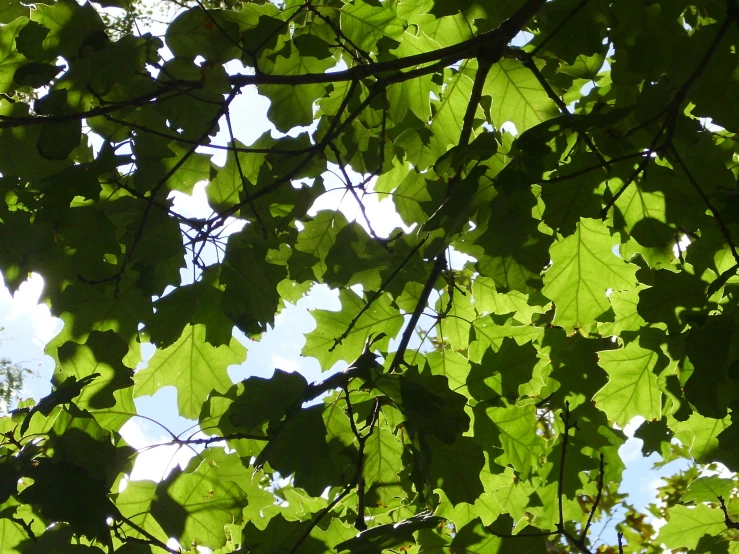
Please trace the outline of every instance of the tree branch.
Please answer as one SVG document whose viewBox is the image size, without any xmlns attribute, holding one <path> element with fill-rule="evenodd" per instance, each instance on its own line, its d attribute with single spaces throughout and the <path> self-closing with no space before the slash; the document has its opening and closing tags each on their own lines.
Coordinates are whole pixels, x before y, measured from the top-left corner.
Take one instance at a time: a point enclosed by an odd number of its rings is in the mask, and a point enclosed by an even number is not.
<svg viewBox="0 0 739 554">
<path fill-rule="evenodd" d="M 347 391 L 346 402 L 347 400 L 347 411 L 352 423 L 352 429 L 359 443 L 355 473 L 353 480 L 344 489 L 338 496 L 315 517 L 290 550 L 288 554 L 294 554 L 322 519 L 326 515 L 358 485 L 362 476 L 364 460 L 364 451 L 366 442 L 372 435 L 379 416 L 379 400 L 375 399 L 375 405 L 371 419 L 368 424 L 369 430 L 365 435 L 361 435 L 357 429 L 353 421 L 353 413 L 351 410 L 349 396 Z M 363 517 L 363 506 L 359 511 L 355 525 L 359 529 L 362 524 L 366 528 Z M 361 525 L 358 521 L 361 514 L 362 520 Z"/>
<path fill-rule="evenodd" d="M 235 75 L 230 78 L 232 84 L 239 87 L 251 85 L 262 85 L 271 84 L 296 86 L 306 84 L 324 84 L 360 80 L 372 77 L 377 78 L 386 73 L 397 73 L 410 68 L 429 63 L 445 60 L 446 64 L 450 65 L 466 58 L 476 57 L 479 48 L 485 46 L 504 45 L 511 41 L 515 36 L 538 11 L 544 5 L 546 0 L 527 0 L 511 17 L 494 30 L 489 31 L 457 44 L 432 51 L 396 59 L 357 66 L 341 71 L 326 73 L 309 73 L 297 75 Z"/>
<path fill-rule="evenodd" d="M 340 336 L 334 339 L 334 344 L 329 348 L 330 353 L 346 339 L 360 318 L 372 305 L 381 295 L 392 281 L 400 272 L 403 268 L 418 251 L 428 238 L 428 236 L 420 240 L 417 244 L 385 280 L 356 315 L 352 319 L 347 328 Z"/>
<path fill-rule="evenodd" d="M 169 546 L 141 527 L 130 519 L 118 513 L 115 518 L 116 519 L 122 521 L 146 538 L 147 541 L 150 545 L 155 546 L 172 554 L 181 554 L 181 550 L 177 550 L 169 547 Z"/>
<path fill-rule="evenodd" d="M 596 498 L 589 514 L 587 522 L 582 531 L 579 541 L 584 543 L 584 541 L 590 528 L 596 511 L 600 502 L 604 485 L 603 478 L 604 480 L 604 455 L 601 451 L 600 455 L 599 476 L 598 481 Z"/>
<path fill-rule="evenodd" d="M 536 65 L 532 56 L 520 50 L 509 49 L 507 50 L 526 67 L 533 74 L 548 96 L 557 106 L 560 111 L 563 115 L 571 117 L 572 115 L 564 101 L 557 94 Z M 609 163 L 597 148 L 591 138 L 584 131 L 579 134 L 585 143 L 595 155 L 603 167 L 607 170 L 611 168 Z"/>
<path fill-rule="evenodd" d="M 165 85 L 153 91 L 131 99 L 102 106 L 85 111 L 68 114 L 45 116 L 25 116 L 19 117 L 0 115 L 0 128 L 12 128 L 80 120 L 109 114 L 128 107 L 140 107 L 148 104 L 164 102 L 185 93 L 180 90 L 164 98 L 159 96 L 167 92 L 171 92 L 173 87 L 180 85 L 188 86 L 187 90 L 200 88 L 201 84 L 197 82 L 170 81 Z"/>
<path fill-rule="evenodd" d="M 439 276 L 447 264 L 445 253 L 443 250 L 435 259 L 434 264 L 409 321 L 404 330 L 398 349 L 395 354 L 392 364 L 388 372 L 392 372 L 398 369 L 401 364 L 405 364 L 404 357 L 407 348 L 422 314 L 428 302 L 429 297 Z"/>
<path fill-rule="evenodd" d="M 739 253 L 727 226 L 719 212 L 713 204 L 711 200 L 690 171 L 687 165 L 674 145 L 670 145 L 670 150 L 691 184 L 701 198 L 716 220 L 719 227 L 730 248 L 733 257 L 739 266 Z"/>
<path fill-rule="evenodd" d="M 739 530 L 739 522 L 733 521 L 729 514 L 723 497 L 721 496 L 716 497 L 719 501 L 721 509 L 724 515 L 725 525 L 729 529 Z"/>
</svg>

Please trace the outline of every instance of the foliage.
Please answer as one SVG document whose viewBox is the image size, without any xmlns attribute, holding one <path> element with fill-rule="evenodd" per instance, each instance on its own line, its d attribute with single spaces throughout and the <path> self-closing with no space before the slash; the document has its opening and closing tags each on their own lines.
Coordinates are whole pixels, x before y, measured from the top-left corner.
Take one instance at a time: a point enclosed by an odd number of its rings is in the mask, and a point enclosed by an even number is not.
<svg viewBox="0 0 739 554">
<path fill-rule="evenodd" d="M 44 300 L 65 326 L 46 348 L 57 363 L 52 393 L 35 404 L 27 400 L 0 422 L 0 551 L 5 552 L 177 552 L 206 547 L 216 552 L 281 553 L 659 551 L 736 552 L 739 505 L 733 479 L 679 475 L 663 489 L 666 505 L 652 510 L 667 522 L 659 531 L 628 505 L 611 544 L 597 543 L 591 526 L 607 516 L 617 517 L 624 424 L 641 415 L 644 451 L 739 469 L 734 414 L 739 406 L 737 199 L 739 107 L 738 8 L 735 0 L 302 0 L 183 5 L 162 37 L 138 33 L 135 5 L 109 0 L 99 6 L 67 0 L 0 1 L 0 268 L 11 291 L 35 271 L 45 279 Z M 234 326 L 255 340 L 273 325 L 276 313 L 320 283 L 337 290 L 341 310 L 316 309 L 303 353 L 335 373 L 317 383 L 277 370 L 273 377 L 231 382 L 225 370 L 248 355 L 232 334 Z M 159 483 L 128 479 L 138 453 L 119 435 L 122 425 L 137 416 L 133 399 L 175 385 L 179 414 L 198 423 L 201 436 L 173 436 L 170 444 L 198 449 L 197 457 Z M 348 195 L 362 206 L 369 194 L 390 198 L 407 228 L 379 237 L 365 209 L 351 222 L 339 209 L 309 210 L 326 193 L 323 177 L 329 170 L 340 176 Z M 276 130 L 247 146 L 234 139 L 231 104 L 249 86 L 271 101 L 268 115 Z M 191 218 L 173 208 L 172 192 L 190 194 L 204 180 L 212 216 Z M 228 237 L 224 230 L 235 218 L 246 225 Z M 157 347 L 152 358 L 141 364 L 144 343 Z M 217 150 L 228 154 L 223 167 L 210 159 Z M 218 249 L 217 261 L 202 255 L 206 248 Z M 182 276 L 189 262 L 195 280 Z"/>
</svg>

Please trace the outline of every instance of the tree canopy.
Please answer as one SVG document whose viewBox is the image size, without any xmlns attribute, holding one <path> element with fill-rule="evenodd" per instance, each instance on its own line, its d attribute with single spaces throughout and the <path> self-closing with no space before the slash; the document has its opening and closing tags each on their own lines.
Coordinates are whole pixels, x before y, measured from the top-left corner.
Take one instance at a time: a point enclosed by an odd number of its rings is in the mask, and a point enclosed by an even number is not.
<svg viewBox="0 0 739 554">
<path fill-rule="evenodd" d="M 72 0 L 0 1 L 0 271 L 13 291 L 34 271 L 45 278 L 44 300 L 65 327 L 46 347 L 56 364 L 50 395 L 23 402 L 0 422 L 0 552 L 77 553 L 245 552 L 251 554 L 425 552 L 736 552 L 739 506 L 732 479 L 706 474 L 703 465 L 719 462 L 731 471 L 739 470 L 739 303 L 739 187 L 739 8 L 735 0 L 372 0 L 182 1 L 160 37 L 136 24 L 145 7 L 122 0 L 82 3 Z M 319 383 L 285 371 L 232 383 L 226 370 L 248 356 L 232 329 L 255 339 L 273 327 L 276 315 L 321 283 L 339 292 L 340 311 L 318 308 L 302 353 L 335 372 Z M 196 423 L 197 435 L 172 435 L 169 444 L 198 451 L 189 463 L 158 482 L 129 479 L 137 454 L 119 432 L 136 413 L 135 398 L 176 386 L 178 413 Z M 669 481 L 653 514 L 667 521 L 658 532 L 619 492 L 625 424 L 640 416 L 643 451 L 697 464 Z M 235 138 L 232 105 L 239 94 L 254 88 L 270 102 L 268 117 L 274 127 L 248 146 Z M 390 199 L 405 227 L 381 236 L 364 206 L 370 196 Z M 360 207 L 356 219 L 338 209 L 310 210 L 326 192 L 328 171 Z M 190 194 L 203 181 L 212 215 L 200 219 L 177 211 L 172 193 Z M 607 517 L 614 517 L 619 535 L 597 541 L 592 530 Z M 238 233 L 226 231 L 233 219 L 244 223 Z M 142 362 L 142 344 L 157 348 Z"/>
</svg>

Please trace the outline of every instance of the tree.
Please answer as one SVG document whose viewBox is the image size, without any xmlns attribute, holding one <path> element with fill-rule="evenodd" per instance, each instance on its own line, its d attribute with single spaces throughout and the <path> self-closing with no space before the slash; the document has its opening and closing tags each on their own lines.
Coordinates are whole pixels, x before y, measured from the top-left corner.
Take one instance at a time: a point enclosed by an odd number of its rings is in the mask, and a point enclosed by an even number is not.
<svg viewBox="0 0 739 554">
<path fill-rule="evenodd" d="M 0 360 L 0 413 L 7 412 L 18 398 L 22 390 L 25 378 L 33 373 L 30 369 L 26 368 L 22 364 L 13 362 L 11 359 L 3 357 Z M 3 328 L 0 328 L 0 332 L 2 332 Z"/>
<path fill-rule="evenodd" d="M 65 326 L 46 348 L 57 364 L 50 396 L 22 404 L 0 423 L 0 551 L 5 552 L 178 552 L 205 548 L 258 554 L 332 552 L 662 552 L 735 552 L 738 504 L 732 479 L 705 475 L 702 464 L 720 463 L 738 470 L 735 416 L 739 401 L 737 204 L 739 75 L 736 44 L 739 9 L 735 0 L 305 0 L 183 4 L 161 38 L 136 29 L 136 5 L 110 0 L 98 5 L 61 0 L 25 4 L 4 0 L 0 5 L 0 268 L 12 291 L 34 271 L 45 279 L 44 300 Z M 312 384 L 294 372 L 231 383 L 225 369 L 246 359 L 246 349 L 232 336 L 234 326 L 253 339 L 268 330 L 285 303 L 294 303 L 320 282 L 339 292 L 340 311 L 317 309 L 302 353 L 339 372 Z M 136 413 L 134 398 L 175 385 L 179 414 L 198 423 L 201 435 L 171 437 L 171 444 L 198 449 L 190 464 L 157 483 L 127 479 L 137 455 L 118 432 Z M 593 523 L 617 514 L 624 425 L 640 415 L 644 450 L 700 464 L 667 482 L 655 513 L 669 521 L 657 532 L 629 505 L 610 544 L 594 540 Z M 231 105 L 240 92 L 254 87 L 271 102 L 268 116 L 275 128 L 248 146 L 235 139 Z M 337 208 L 309 212 L 325 191 L 326 172 L 334 172 L 360 209 L 354 221 Z M 363 206 L 368 194 L 390 199 L 407 228 L 381 237 Z M 204 180 L 212 216 L 194 219 L 173 208 L 172 192 L 188 194 Z M 157 347 L 140 370 L 144 342 Z M 246 225 L 229 236 L 224 229 L 235 219 Z M 455 252 L 468 256 L 463 266 L 449 263 Z M 225 166 L 210 160 L 217 151 L 226 152 Z M 182 279 L 188 263 L 195 279 Z"/>
</svg>

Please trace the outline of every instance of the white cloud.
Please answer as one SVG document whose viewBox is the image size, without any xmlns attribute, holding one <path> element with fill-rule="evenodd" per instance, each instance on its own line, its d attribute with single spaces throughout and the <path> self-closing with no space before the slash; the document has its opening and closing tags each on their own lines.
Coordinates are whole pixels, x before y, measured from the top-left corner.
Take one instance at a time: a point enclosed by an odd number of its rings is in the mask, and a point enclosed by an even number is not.
<svg viewBox="0 0 739 554">
<path fill-rule="evenodd" d="M 11 295 L 8 289 L 4 286 L 0 291 L 0 313 L 5 312 L 1 320 L 0 326 L 7 327 L 16 327 L 24 323 L 30 323 L 33 335 L 32 341 L 41 348 L 62 329 L 62 320 L 52 317 L 48 306 L 38 303 L 44 288 L 43 277 L 34 273 L 26 281 L 21 284 L 15 294 Z"/>
<path fill-rule="evenodd" d="M 300 364 L 294 359 L 290 359 L 281 356 L 276 353 L 272 355 L 270 362 L 273 367 L 280 369 L 287 372 L 297 372 L 300 368 Z"/>
<path fill-rule="evenodd" d="M 619 449 L 619 455 L 622 460 L 627 466 L 635 460 L 640 460 L 642 457 L 641 449 L 643 444 L 643 441 L 639 439 L 629 438 Z"/>
<path fill-rule="evenodd" d="M 645 418 L 641 416 L 635 416 L 627 423 L 623 430 L 624 434 L 631 439 L 640 426 L 645 422 Z"/>
</svg>

